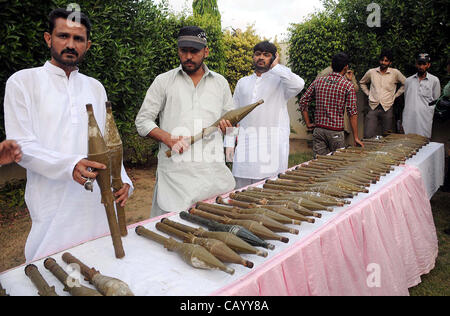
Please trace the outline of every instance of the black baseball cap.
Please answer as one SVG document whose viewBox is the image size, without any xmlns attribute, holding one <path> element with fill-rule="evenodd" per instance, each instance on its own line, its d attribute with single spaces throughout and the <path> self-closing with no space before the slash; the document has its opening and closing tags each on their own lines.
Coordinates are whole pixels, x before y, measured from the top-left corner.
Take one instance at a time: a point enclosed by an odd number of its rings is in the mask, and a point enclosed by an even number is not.
<svg viewBox="0 0 450 316">
<path fill-rule="evenodd" d="M 201 50 L 207 46 L 207 39 L 206 32 L 202 28 L 195 26 L 187 26 L 180 29 L 178 36 L 178 47 L 190 47 Z"/>
<path fill-rule="evenodd" d="M 430 57 L 428 53 L 419 53 L 416 57 L 416 61 L 418 62 L 422 62 L 429 63 L 430 61 Z"/>
</svg>

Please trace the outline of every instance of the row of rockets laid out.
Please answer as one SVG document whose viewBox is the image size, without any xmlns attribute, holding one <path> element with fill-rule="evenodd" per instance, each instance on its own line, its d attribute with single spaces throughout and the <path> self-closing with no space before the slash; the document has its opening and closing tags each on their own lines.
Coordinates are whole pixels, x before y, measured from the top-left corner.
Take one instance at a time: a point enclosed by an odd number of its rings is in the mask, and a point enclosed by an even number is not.
<svg viewBox="0 0 450 316">
<path fill-rule="evenodd" d="M 296 168 L 279 175 L 276 180 L 267 180 L 262 187 L 249 187 L 245 190 L 230 193 L 227 197 L 218 197 L 214 203 L 198 202 L 194 208 L 179 214 L 181 219 L 207 227 L 209 231 L 175 222 L 169 219 L 163 219 L 155 226 L 157 230 L 179 238 L 183 243 L 163 236 L 140 226 L 135 229 L 137 234 L 162 244 L 167 249 L 179 253 L 185 262 L 196 268 L 211 269 L 219 269 L 227 273 L 233 274 L 235 270 L 223 264 L 232 262 L 252 269 L 253 263 L 240 257 L 239 252 L 267 257 L 267 252 L 254 247 L 260 247 L 273 250 L 276 246 L 268 241 L 275 240 L 288 244 L 289 238 L 279 235 L 279 233 L 299 234 L 299 230 L 285 225 L 299 225 L 303 222 L 314 223 L 316 218 L 321 218 L 321 211 L 333 211 L 333 207 L 340 207 L 351 203 L 351 199 L 359 193 L 367 193 L 369 186 L 414 155 L 430 141 L 426 138 L 416 135 L 391 134 L 387 137 L 365 140 L 365 148 L 348 148 L 339 150 L 328 156 L 319 156 L 315 159 Z"/>
<path fill-rule="evenodd" d="M 260 187 L 252 187 L 232 193 L 225 197 L 218 197 L 214 203 L 199 202 L 187 212 L 178 213 L 181 219 L 207 228 L 189 226 L 166 218 L 154 225 L 157 230 L 180 240 L 164 236 L 141 226 L 137 227 L 135 231 L 138 235 L 160 243 L 168 250 L 178 253 L 185 262 L 195 268 L 220 270 L 230 274 L 234 274 L 234 269 L 224 264 L 229 263 L 242 265 L 248 268 L 253 268 L 253 262 L 242 258 L 240 254 L 247 254 L 267 257 L 268 253 L 265 249 L 274 251 L 275 245 L 269 242 L 273 240 L 288 243 L 290 239 L 277 233 L 299 234 L 299 230 L 286 225 L 299 225 L 303 222 L 314 223 L 316 218 L 321 218 L 321 211 L 333 211 L 333 207 L 340 207 L 351 203 L 351 198 L 362 192 L 367 193 L 370 185 L 379 181 L 380 177 L 388 173 L 397 165 L 416 154 L 419 149 L 428 143 L 428 139 L 415 135 L 391 134 L 383 138 L 364 141 L 366 147 L 341 149 L 328 156 L 319 156 L 315 159 L 296 168 L 279 175 L 276 180 L 268 180 Z M 94 269 L 90 269 L 69 253 L 65 253 L 62 258 L 67 263 L 77 263 L 81 268 L 81 272 L 96 290 L 80 286 L 70 287 L 67 283 L 69 276 L 51 257 L 44 261 L 44 266 L 58 278 L 72 295 L 133 295 L 129 287 L 120 280 L 102 275 Z M 25 267 L 25 272 L 37 287 L 40 295 L 55 295 L 54 288 L 47 284 L 33 264 Z M 7 293 L 0 287 L 0 295 Z"/>
</svg>

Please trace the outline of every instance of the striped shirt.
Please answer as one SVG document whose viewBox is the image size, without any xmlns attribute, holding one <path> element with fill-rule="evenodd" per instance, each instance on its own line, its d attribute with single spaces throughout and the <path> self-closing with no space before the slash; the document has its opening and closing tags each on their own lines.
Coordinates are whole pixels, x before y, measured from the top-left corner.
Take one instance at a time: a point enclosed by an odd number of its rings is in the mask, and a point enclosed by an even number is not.
<svg viewBox="0 0 450 316">
<path fill-rule="evenodd" d="M 310 86 L 299 101 L 300 111 L 306 111 L 308 108 L 312 100 L 316 99 L 315 116 L 315 126 L 331 130 L 342 131 L 344 128 L 344 113 L 346 108 L 349 116 L 357 115 L 356 96 L 352 82 L 347 80 L 346 78 L 338 73 L 334 72 L 327 76 L 318 78 L 310 85 Z"/>
</svg>

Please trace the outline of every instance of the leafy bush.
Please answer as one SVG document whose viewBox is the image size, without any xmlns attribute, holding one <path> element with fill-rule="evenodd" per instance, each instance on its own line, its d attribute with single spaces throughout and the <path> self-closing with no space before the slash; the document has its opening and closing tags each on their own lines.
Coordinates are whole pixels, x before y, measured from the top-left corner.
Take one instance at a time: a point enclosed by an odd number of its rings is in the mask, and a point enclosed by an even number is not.
<svg viewBox="0 0 450 316">
<path fill-rule="evenodd" d="M 237 81 L 243 77 L 247 76 L 253 72 L 252 61 L 253 47 L 262 40 L 256 33 L 253 26 L 249 26 L 246 31 L 242 32 L 240 29 L 233 31 L 227 30 L 224 32 L 225 54 L 225 60 L 227 65 L 225 73 L 225 76 L 229 83 L 233 92 L 237 82 Z"/>
</svg>

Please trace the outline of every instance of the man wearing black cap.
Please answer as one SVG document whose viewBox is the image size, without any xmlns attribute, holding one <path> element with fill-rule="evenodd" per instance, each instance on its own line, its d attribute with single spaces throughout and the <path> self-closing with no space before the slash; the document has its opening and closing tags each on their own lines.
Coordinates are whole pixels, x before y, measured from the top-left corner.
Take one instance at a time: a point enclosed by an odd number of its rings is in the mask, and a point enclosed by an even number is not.
<svg viewBox="0 0 450 316">
<path fill-rule="evenodd" d="M 431 65 L 430 62 L 430 56 L 426 53 L 420 53 L 416 58 L 416 65 L 417 73 L 406 80 L 405 85 L 405 105 L 403 113 L 403 128 L 406 134 L 412 133 L 421 135 L 426 137 L 431 138 L 432 130 L 433 118 L 435 107 L 428 104 L 440 97 L 441 89 L 439 79 L 435 76 L 427 72 Z"/>
<path fill-rule="evenodd" d="M 184 211 L 197 202 L 232 190 L 235 184 L 232 174 L 225 164 L 222 134 L 216 132 L 209 138 L 190 145 L 190 136 L 200 134 L 203 128 L 209 127 L 228 111 L 234 108 L 231 92 L 228 83 L 224 77 L 208 69 L 204 62 L 208 56 L 207 37 L 204 30 L 195 26 L 188 26 L 181 29 L 178 36 L 178 54 L 181 66 L 158 76 L 151 85 L 136 119 L 136 126 L 140 135 L 144 137 L 148 136 L 160 142 L 160 148 L 158 156 L 157 181 L 155 186 L 152 204 L 151 217 L 162 215 L 168 212 L 177 212 Z M 222 121 L 219 126 L 223 134 L 231 125 L 229 121 Z M 169 149 L 176 153 L 170 158 L 166 157 L 165 152 Z M 159 128 L 155 121 L 159 117 Z"/>
</svg>

